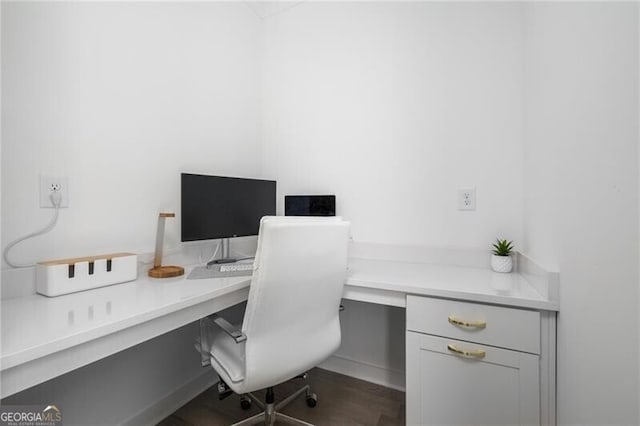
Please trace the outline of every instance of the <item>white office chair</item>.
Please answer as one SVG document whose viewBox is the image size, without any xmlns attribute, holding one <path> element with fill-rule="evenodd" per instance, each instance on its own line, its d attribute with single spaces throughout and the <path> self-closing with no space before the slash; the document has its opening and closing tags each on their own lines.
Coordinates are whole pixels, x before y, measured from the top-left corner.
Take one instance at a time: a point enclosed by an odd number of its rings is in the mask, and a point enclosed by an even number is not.
<svg viewBox="0 0 640 426">
<path fill-rule="evenodd" d="M 347 249 L 350 224 L 337 218 L 281 217 L 264 217 L 261 222 L 252 280 L 241 331 L 220 317 L 214 315 L 213 320 L 219 327 L 211 338 L 210 363 L 220 377 L 235 393 L 246 395 L 264 409 L 262 413 L 235 424 L 238 425 L 265 423 L 271 426 L 276 419 L 306 425 L 310 424 L 277 412 L 304 392 L 308 406 L 315 406 L 316 397 L 307 385 L 278 404 L 274 404 L 273 386 L 301 375 L 327 358 L 339 347 L 341 339 L 339 309 L 347 268 Z M 251 392 L 267 388 L 265 404 L 261 403 Z M 243 403 L 248 406 L 250 400 L 244 399 Z"/>
</svg>

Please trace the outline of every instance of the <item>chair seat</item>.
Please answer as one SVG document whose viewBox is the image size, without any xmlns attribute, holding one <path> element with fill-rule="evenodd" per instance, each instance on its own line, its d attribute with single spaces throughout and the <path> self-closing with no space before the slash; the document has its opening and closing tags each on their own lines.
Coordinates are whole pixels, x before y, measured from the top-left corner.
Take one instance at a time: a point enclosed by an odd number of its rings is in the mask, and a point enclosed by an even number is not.
<svg viewBox="0 0 640 426">
<path fill-rule="evenodd" d="M 215 370 L 221 373 L 223 372 L 227 374 L 221 374 L 226 383 L 233 387 L 231 383 L 238 383 L 243 381 L 245 377 L 245 342 L 238 343 L 221 329 L 216 329 L 210 337 L 211 339 L 210 361 Z M 235 325 L 239 330 L 241 325 Z"/>
</svg>

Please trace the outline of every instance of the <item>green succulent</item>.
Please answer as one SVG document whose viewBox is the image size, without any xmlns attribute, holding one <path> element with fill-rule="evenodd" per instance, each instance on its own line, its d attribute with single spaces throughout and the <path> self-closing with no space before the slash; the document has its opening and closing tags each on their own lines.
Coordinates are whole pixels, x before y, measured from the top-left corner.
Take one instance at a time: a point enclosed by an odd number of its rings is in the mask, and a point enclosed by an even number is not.
<svg viewBox="0 0 640 426">
<path fill-rule="evenodd" d="M 500 238 L 496 239 L 496 243 L 493 244 L 493 252 L 495 255 L 502 256 L 508 256 L 510 255 L 512 250 L 513 250 L 513 242 L 505 239 L 501 240 Z"/>
</svg>

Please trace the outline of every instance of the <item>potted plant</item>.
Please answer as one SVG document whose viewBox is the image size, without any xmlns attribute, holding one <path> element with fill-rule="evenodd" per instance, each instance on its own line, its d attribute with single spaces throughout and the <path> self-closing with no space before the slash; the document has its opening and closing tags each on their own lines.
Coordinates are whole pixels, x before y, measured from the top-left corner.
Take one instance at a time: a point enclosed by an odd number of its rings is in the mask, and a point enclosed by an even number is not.
<svg viewBox="0 0 640 426">
<path fill-rule="evenodd" d="M 491 265 L 492 269 L 496 272 L 504 273 L 508 273 L 512 271 L 513 267 L 513 261 L 511 255 L 513 248 L 513 242 L 505 239 L 499 239 L 499 237 L 493 245 L 493 252 L 491 260 Z"/>
</svg>

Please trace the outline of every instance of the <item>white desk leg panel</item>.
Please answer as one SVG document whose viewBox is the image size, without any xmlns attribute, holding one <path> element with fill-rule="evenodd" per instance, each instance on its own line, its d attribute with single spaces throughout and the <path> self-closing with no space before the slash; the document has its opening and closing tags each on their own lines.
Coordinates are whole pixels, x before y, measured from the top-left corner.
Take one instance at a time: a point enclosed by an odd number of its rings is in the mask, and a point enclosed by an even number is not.
<svg viewBox="0 0 640 426">
<path fill-rule="evenodd" d="M 188 324 L 201 318 L 247 300 L 249 288 L 247 287 L 233 292 L 170 314 L 159 317 L 137 325 L 70 348 L 45 357 L 36 359 L 1 372 L 2 392 L 1 397 L 3 398 L 108 356 Z"/>
<path fill-rule="evenodd" d="M 556 312 L 541 311 L 541 348 L 540 371 L 541 397 L 541 424 L 555 426 L 557 421 L 556 416 L 556 341 L 557 337 L 556 332 L 556 321 L 557 317 Z"/>
</svg>

